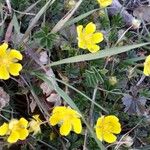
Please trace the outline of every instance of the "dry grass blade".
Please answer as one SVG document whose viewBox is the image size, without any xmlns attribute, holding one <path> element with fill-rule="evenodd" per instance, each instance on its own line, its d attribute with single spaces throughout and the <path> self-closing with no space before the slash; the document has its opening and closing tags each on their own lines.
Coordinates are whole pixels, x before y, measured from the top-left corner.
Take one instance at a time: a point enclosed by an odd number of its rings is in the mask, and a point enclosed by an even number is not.
<svg viewBox="0 0 150 150">
<path fill-rule="evenodd" d="M 54 33 L 58 32 L 64 25 L 72 16 L 74 13 L 78 8 L 82 2 L 84 0 L 79 0 L 79 2 L 77 2 L 77 3 L 74 8 L 73 8 L 60 20 L 55 26 L 52 30 L 51 32 Z"/>
<path fill-rule="evenodd" d="M 13 21 L 12 19 L 8 26 L 5 36 L 5 42 L 7 43 L 9 41 L 12 34 L 13 26 Z"/>
<path fill-rule="evenodd" d="M 10 14 L 12 14 L 12 10 L 10 2 L 10 0 L 6 0 L 6 3 Z"/>
<path fill-rule="evenodd" d="M 21 40 L 21 44 L 24 40 L 25 39 L 27 38 L 31 31 L 34 27 L 37 22 L 43 14 L 48 8 L 50 6 L 56 1 L 54 0 L 49 0 L 42 8 L 33 19 L 25 33 L 22 39 Z"/>
</svg>

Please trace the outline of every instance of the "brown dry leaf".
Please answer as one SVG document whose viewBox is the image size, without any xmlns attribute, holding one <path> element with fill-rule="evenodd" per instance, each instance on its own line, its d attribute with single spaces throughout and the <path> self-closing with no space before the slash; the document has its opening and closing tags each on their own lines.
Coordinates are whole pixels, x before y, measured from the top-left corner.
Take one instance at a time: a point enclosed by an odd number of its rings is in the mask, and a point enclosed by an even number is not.
<svg viewBox="0 0 150 150">
<path fill-rule="evenodd" d="M 8 104 L 10 100 L 10 96 L 4 91 L 2 87 L 0 87 L 0 108 L 2 108 L 8 105 Z"/>
<path fill-rule="evenodd" d="M 48 102 L 53 103 L 54 103 L 55 106 L 57 106 L 61 104 L 61 100 L 60 96 L 56 93 L 52 85 L 48 84 L 47 82 L 43 82 L 40 86 L 41 90 L 42 88 L 43 94 L 45 94 L 47 98 L 46 99 Z M 51 77 L 55 77 L 54 73 L 53 73 L 52 69 L 49 69 L 46 73 L 47 76 Z"/>
<path fill-rule="evenodd" d="M 150 6 L 139 6 L 141 7 L 137 7 L 133 12 L 133 15 L 139 19 L 144 20 L 142 21 L 150 22 Z"/>
<path fill-rule="evenodd" d="M 48 63 L 48 56 L 46 51 L 42 51 L 41 53 L 40 51 L 40 59 L 39 57 L 40 62 L 44 65 Z"/>
<path fill-rule="evenodd" d="M 54 90 L 52 86 L 47 84 L 48 83 L 44 82 L 40 85 L 41 90 L 42 88 L 43 94 L 46 94 L 46 96 L 50 95 L 53 90 Z"/>
<path fill-rule="evenodd" d="M 34 101 L 33 97 L 30 96 L 31 101 L 30 106 L 31 113 L 33 113 L 37 105 L 35 99 Z"/>
</svg>

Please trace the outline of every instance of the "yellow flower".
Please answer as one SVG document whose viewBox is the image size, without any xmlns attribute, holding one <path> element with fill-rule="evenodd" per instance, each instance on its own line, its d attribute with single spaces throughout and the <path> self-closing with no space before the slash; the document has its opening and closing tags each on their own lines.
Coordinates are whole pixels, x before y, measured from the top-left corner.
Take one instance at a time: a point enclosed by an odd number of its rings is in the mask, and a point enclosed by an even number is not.
<svg viewBox="0 0 150 150">
<path fill-rule="evenodd" d="M 20 63 L 16 63 L 19 61 L 17 60 L 22 60 L 22 56 L 20 52 L 14 49 L 8 49 L 8 44 L 6 43 L 2 43 L 4 44 L 0 45 L 0 63 L 1 61 L 0 66 L 0 79 L 2 79 L 6 80 L 10 78 L 10 74 L 14 76 L 18 76 L 19 75 L 19 71 L 23 70 L 22 69 L 22 65 Z"/>
<path fill-rule="evenodd" d="M 9 124 L 5 123 L 1 126 L 0 127 L 0 134 L 1 136 L 8 135 L 9 135 L 7 141 L 10 143 L 14 143 L 18 141 L 19 140 L 25 140 L 26 138 L 29 134 L 29 133 L 27 129 L 28 125 L 28 121 L 26 119 L 22 118 L 20 120 L 14 119 L 13 119 L 8 123 Z"/>
<path fill-rule="evenodd" d="M 41 130 L 40 126 L 42 122 L 40 118 L 39 119 L 39 115 L 34 115 L 33 118 L 29 123 L 29 132 L 34 132 L 33 135 L 34 135 L 41 132 Z"/>
<path fill-rule="evenodd" d="M 3 123 L 2 127 L 1 125 L 0 128 L 0 136 L 3 136 L 7 134 L 9 127 L 10 126 L 6 123 Z"/>
<path fill-rule="evenodd" d="M 60 124 L 61 125 L 60 130 L 60 134 L 63 135 L 67 136 L 70 132 L 72 129 L 75 133 L 79 134 L 80 132 L 81 134 L 82 128 L 80 117 L 80 114 L 76 111 L 72 109 L 69 107 L 62 106 L 58 106 L 54 108 L 52 112 L 52 115 L 49 120 L 51 125 L 54 126 L 57 124 Z"/>
<path fill-rule="evenodd" d="M 103 42 L 103 34 L 100 32 L 96 32 L 95 34 L 96 29 L 96 25 L 94 23 L 90 22 L 90 24 L 89 22 L 83 30 L 83 26 L 81 25 L 77 26 L 77 30 L 78 38 L 77 36 L 78 42 L 78 47 L 83 49 L 87 49 L 92 53 L 97 52 L 100 48 L 97 44 L 101 42 L 102 40 Z"/>
<path fill-rule="evenodd" d="M 98 119 L 95 127 L 96 131 L 97 138 L 102 141 L 104 140 L 105 141 L 109 143 L 111 143 L 115 142 L 117 138 L 114 134 L 119 134 L 121 131 L 121 126 L 119 122 L 119 119 L 115 116 L 111 115 L 109 116 L 103 116 L 99 118 Z"/>
<path fill-rule="evenodd" d="M 113 0 L 97 0 L 99 3 L 102 8 L 103 6 L 103 8 L 108 6 L 111 5 Z"/>
<path fill-rule="evenodd" d="M 144 72 L 143 70 L 144 75 L 149 76 L 150 74 L 150 55 L 148 56 L 147 57 L 144 63 Z"/>
</svg>

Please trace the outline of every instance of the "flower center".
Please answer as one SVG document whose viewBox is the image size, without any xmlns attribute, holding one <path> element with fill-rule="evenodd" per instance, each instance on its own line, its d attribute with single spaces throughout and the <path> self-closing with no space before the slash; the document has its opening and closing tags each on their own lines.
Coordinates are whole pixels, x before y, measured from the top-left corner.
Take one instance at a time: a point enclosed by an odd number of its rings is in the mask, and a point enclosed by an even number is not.
<svg viewBox="0 0 150 150">
<path fill-rule="evenodd" d="M 0 57 L 0 61 L 2 65 L 9 66 L 9 65 L 11 62 L 11 60 L 6 56 L 2 56 L 4 57 Z"/>
</svg>

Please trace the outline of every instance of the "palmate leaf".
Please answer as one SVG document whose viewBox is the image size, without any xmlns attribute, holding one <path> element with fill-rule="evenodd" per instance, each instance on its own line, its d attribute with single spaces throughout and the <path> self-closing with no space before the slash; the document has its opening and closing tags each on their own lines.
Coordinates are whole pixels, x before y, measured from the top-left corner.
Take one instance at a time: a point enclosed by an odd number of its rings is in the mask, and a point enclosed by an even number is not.
<svg viewBox="0 0 150 150">
<path fill-rule="evenodd" d="M 44 26 L 46 27 L 44 27 L 39 31 L 36 33 L 35 33 L 34 37 L 39 40 L 39 42 L 42 47 L 47 47 L 45 48 L 51 49 L 55 40 L 56 40 L 56 34 L 50 33 L 49 29 L 47 28 L 49 27 Z"/>
</svg>

